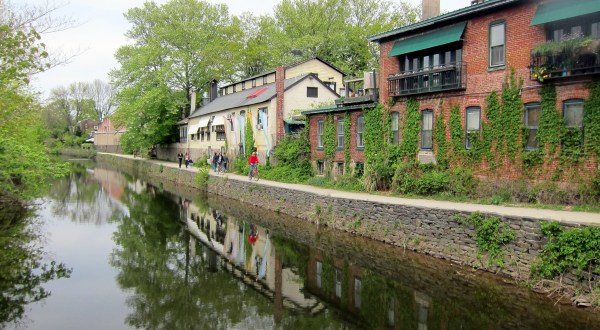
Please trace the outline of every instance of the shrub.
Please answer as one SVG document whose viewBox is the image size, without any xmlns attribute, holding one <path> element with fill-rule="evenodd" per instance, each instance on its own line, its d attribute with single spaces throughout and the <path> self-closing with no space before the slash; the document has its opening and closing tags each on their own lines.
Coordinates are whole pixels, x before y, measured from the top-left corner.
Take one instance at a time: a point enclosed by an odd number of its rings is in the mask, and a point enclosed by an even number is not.
<svg viewBox="0 0 600 330">
<path fill-rule="evenodd" d="M 194 178 L 195 183 L 200 187 L 206 186 L 208 182 L 209 178 L 209 176 L 208 169 L 204 168 L 200 168 L 198 172 Z"/>
<path fill-rule="evenodd" d="M 435 194 L 440 193 L 446 190 L 449 184 L 449 180 L 445 172 L 436 170 L 426 172 L 416 181 L 415 192 L 420 195 L 431 195 Z"/>
</svg>

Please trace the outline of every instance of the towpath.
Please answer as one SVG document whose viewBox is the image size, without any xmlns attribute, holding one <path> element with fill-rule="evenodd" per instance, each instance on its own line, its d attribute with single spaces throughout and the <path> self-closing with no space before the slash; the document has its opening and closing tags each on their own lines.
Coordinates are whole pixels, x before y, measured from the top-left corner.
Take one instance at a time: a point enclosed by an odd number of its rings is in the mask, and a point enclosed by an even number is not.
<svg viewBox="0 0 600 330">
<path fill-rule="evenodd" d="M 470 212 L 478 212 L 492 213 L 502 216 L 526 217 L 535 219 L 554 220 L 561 222 L 600 226 L 600 213 L 554 210 L 534 208 L 491 205 L 421 199 L 406 198 L 357 192 L 351 192 L 329 189 L 301 184 L 284 183 L 260 179 L 261 180 L 252 182 L 256 184 L 266 186 L 278 187 L 297 190 L 330 197 L 350 199 L 411 206 L 423 208 L 430 208 Z M 156 164 L 161 164 L 166 167 L 178 168 L 178 163 L 173 162 L 149 159 L 142 159 L 145 161 Z M 230 180 L 248 180 L 247 176 L 230 173 L 223 174 Z M 198 168 L 192 167 L 186 168 L 182 165 L 181 171 L 187 171 L 198 172 Z M 132 155 L 110 154 L 111 155 L 126 158 L 134 159 Z M 212 170 L 208 173 L 212 176 L 218 176 Z M 138 156 L 137 160 L 141 160 Z"/>
</svg>

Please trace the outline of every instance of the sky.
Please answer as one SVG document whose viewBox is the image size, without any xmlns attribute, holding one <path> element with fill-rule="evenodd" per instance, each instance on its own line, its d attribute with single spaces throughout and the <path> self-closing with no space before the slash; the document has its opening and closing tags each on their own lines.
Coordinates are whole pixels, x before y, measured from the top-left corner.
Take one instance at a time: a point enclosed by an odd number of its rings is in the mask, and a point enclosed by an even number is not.
<svg viewBox="0 0 600 330">
<path fill-rule="evenodd" d="M 32 84 L 36 90 L 47 96 L 52 88 L 69 85 L 74 82 L 91 82 L 96 79 L 108 82 L 110 70 L 116 68 L 118 64 L 114 57 L 115 51 L 121 46 L 127 43 L 124 33 L 131 27 L 122 15 L 130 8 L 141 7 L 146 0 L 26 0 L 31 5 L 48 3 L 60 8 L 54 12 L 54 16 L 71 18 L 77 22 L 76 26 L 67 30 L 43 35 L 41 41 L 45 43 L 49 53 L 78 54 L 70 60 L 68 64 L 55 67 L 35 77 Z M 251 12 L 257 15 L 272 14 L 274 6 L 281 0 L 207 0 L 211 3 L 227 3 L 231 14 L 238 15 L 244 12 Z M 470 5 L 470 0 L 440 0 L 441 11 L 446 12 L 455 10 Z M 421 0 L 407 0 L 414 5 L 420 4 Z M 160 4 L 168 0 L 154 0 Z M 12 0 L 17 4 L 23 0 Z"/>
</svg>

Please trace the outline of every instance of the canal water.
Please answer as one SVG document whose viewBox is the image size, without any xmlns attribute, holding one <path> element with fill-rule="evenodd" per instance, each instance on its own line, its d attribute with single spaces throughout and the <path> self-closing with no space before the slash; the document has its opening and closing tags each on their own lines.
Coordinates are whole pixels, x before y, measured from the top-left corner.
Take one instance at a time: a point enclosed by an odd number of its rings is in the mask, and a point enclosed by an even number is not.
<svg viewBox="0 0 600 330">
<path fill-rule="evenodd" d="M 37 210 L 37 219 L 44 234 L 44 250 L 54 259 L 72 270 L 71 277 L 56 279 L 40 285 L 52 294 L 44 299 L 24 306 L 24 314 L 18 324 L 9 323 L 8 328 L 23 329 L 419 329 L 600 329 L 600 314 L 557 304 L 543 296 L 494 276 L 344 233 L 336 232 L 286 216 L 163 182 L 132 176 L 105 165 L 74 161 L 70 176 L 54 183 Z"/>
</svg>

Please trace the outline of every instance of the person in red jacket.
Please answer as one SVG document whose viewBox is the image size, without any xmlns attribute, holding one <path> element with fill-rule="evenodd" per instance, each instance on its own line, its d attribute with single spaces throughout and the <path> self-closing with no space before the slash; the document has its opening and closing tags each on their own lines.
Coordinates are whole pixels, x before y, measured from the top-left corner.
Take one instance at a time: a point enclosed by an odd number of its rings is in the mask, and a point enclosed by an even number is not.
<svg viewBox="0 0 600 330">
<path fill-rule="evenodd" d="M 250 156 L 248 162 L 248 163 L 250 166 L 248 177 L 250 179 L 252 179 L 253 170 L 258 167 L 259 160 L 256 154 L 256 152 L 253 152 Z"/>
</svg>

